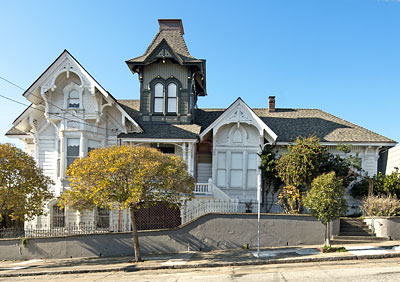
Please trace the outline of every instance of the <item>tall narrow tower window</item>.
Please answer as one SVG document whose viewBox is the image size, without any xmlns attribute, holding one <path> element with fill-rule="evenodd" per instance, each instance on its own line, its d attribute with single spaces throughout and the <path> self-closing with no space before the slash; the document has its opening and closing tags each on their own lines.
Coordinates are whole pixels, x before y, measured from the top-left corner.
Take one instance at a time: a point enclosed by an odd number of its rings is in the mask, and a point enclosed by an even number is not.
<svg viewBox="0 0 400 282">
<path fill-rule="evenodd" d="M 168 86 L 168 99 L 167 103 L 168 107 L 167 112 L 170 113 L 176 113 L 177 111 L 177 85 L 174 83 L 169 83 Z"/>
<path fill-rule="evenodd" d="M 154 92 L 154 112 L 157 113 L 163 113 L 164 107 L 164 85 L 160 83 L 158 83 L 155 85 Z"/>
</svg>

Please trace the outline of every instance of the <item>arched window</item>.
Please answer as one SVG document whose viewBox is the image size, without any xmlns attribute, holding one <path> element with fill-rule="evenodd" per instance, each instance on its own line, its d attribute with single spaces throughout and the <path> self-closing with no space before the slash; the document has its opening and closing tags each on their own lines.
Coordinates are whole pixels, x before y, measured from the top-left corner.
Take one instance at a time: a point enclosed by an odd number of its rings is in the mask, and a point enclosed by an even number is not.
<svg viewBox="0 0 400 282">
<path fill-rule="evenodd" d="M 180 85 L 179 81 L 174 78 L 170 78 L 166 80 L 162 78 L 158 78 L 151 83 L 152 107 L 153 112 L 157 115 L 163 114 L 176 115 L 179 111 L 178 101 Z"/>
<path fill-rule="evenodd" d="M 164 85 L 161 83 L 157 83 L 154 88 L 154 112 L 157 113 L 163 113 L 164 109 Z"/>
<path fill-rule="evenodd" d="M 72 89 L 68 94 L 68 108 L 79 108 L 80 104 L 80 100 L 79 93 L 76 89 Z"/>
<path fill-rule="evenodd" d="M 64 208 L 60 209 L 57 205 L 58 204 L 54 204 L 52 207 L 52 227 L 58 227 L 56 228 L 65 227 L 65 212 Z"/>
<path fill-rule="evenodd" d="M 110 224 L 110 213 L 108 209 L 107 208 L 103 208 L 97 207 L 96 222 L 96 227 L 99 228 L 109 228 Z"/>
<path fill-rule="evenodd" d="M 168 107 L 167 112 L 170 113 L 176 113 L 177 111 L 177 86 L 176 84 L 171 82 L 171 83 L 168 84 L 168 96 L 167 103 Z"/>
</svg>

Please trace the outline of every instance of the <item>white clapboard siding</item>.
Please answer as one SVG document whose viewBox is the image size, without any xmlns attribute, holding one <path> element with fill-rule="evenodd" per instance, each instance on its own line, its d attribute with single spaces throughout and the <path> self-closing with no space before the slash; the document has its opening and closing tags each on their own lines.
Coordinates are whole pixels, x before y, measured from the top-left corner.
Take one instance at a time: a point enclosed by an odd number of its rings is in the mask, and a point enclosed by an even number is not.
<svg viewBox="0 0 400 282">
<path fill-rule="evenodd" d="M 39 165 L 43 170 L 44 174 L 50 177 L 51 177 L 54 181 L 56 177 L 56 157 L 57 155 L 55 149 L 55 140 L 53 139 L 39 139 Z"/>
</svg>

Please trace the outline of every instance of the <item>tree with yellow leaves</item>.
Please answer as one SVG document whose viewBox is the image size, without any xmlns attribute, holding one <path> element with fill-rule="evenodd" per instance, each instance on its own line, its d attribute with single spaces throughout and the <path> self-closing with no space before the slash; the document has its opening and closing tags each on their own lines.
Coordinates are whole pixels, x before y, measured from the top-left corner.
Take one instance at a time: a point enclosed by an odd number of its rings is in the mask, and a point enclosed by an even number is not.
<svg viewBox="0 0 400 282">
<path fill-rule="evenodd" d="M 67 191 L 60 197 L 59 205 L 63 207 L 70 206 L 80 211 L 99 207 L 111 209 L 116 209 L 116 202 L 120 208 L 126 208 L 130 209 L 130 215 L 134 241 L 135 261 L 141 261 L 139 241 L 135 219 L 135 212 L 142 207 L 147 207 L 159 201 L 171 205 L 179 205 L 184 196 L 191 198 L 193 194 L 194 182 L 193 177 L 188 173 L 186 164 L 179 156 L 165 155 L 155 149 L 125 145 L 123 146 L 115 146 L 92 150 L 87 157 L 75 160 L 70 166 L 67 173 L 71 189 Z"/>
<path fill-rule="evenodd" d="M 38 167 L 34 159 L 20 149 L 11 144 L 0 144 L 0 227 L 8 227 L 7 225 L 18 220 L 21 221 L 32 219 L 34 216 L 43 215 L 43 203 L 52 198 L 52 194 L 48 188 L 55 183 L 49 177 L 44 175 L 42 169 Z"/>
</svg>

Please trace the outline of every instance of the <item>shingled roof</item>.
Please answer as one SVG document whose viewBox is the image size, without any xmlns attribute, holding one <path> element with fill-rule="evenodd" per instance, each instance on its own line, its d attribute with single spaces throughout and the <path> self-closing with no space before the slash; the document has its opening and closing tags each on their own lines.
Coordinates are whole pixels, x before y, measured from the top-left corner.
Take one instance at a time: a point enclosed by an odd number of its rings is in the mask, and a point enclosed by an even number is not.
<svg viewBox="0 0 400 282">
<path fill-rule="evenodd" d="M 323 142 L 349 142 L 360 143 L 364 142 L 371 143 L 397 143 L 395 141 L 364 128 L 344 120 L 318 109 L 289 109 L 277 108 L 275 112 L 270 112 L 265 108 L 254 108 L 253 110 L 261 119 L 265 124 L 273 130 L 278 137 L 277 142 L 292 142 L 299 136 L 306 136 L 315 135 Z M 194 124 L 186 125 L 156 124 L 140 124 L 144 131 L 143 133 L 139 133 L 121 134 L 120 137 L 127 138 L 175 138 L 190 139 L 197 138 L 199 134 L 217 119 L 226 109 L 222 108 L 207 108 L 196 110 Z M 126 111 L 133 114 L 132 118 L 136 118 L 139 111 L 139 100 L 119 100 L 118 102 L 123 106 Z"/>
<path fill-rule="evenodd" d="M 318 109 L 278 109 L 274 112 L 270 112 L 265 108 L 254 108 L 253 110 L 261 119 L 265 124 L 273 130 L 278 137 L 277 142 L 293 142 L 299 136 L 307 136 L 314 135 L 318 137 L 321 142 L 351 142 L 360 143 L 364 142 L 373 143 L 396 143 L 395 141 L 364 128 L 344 120 Z M 225 111 L 225 109 L 197 109 L 195 117 L 195 123 L 201 126 L 202 131 L 205 129 Z"/>
<path fill-rule="evenodd" d="M 204 60 L 197 59 L 190 54 L 182 34 L 179 30 L 175 29 L 165 29 L 159 31 L 154 38 L 146 50 L 143 55 L 126 61 L 128 63 L 143 63 L 159 45 L 164 39 L 174 52 L 181 58 L 183 62 L 201 62 Z"/>
</svg>

